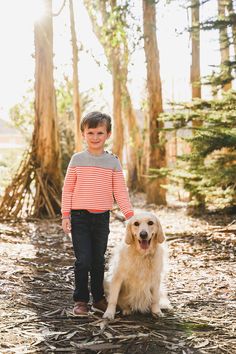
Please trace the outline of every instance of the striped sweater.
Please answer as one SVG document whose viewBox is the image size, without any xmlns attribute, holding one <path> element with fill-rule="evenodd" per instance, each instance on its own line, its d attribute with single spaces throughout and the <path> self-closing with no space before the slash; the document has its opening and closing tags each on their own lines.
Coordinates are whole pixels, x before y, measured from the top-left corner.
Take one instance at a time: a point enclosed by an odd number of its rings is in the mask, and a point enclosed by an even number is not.
<svg viewBox="0 0 236 354">
<path fill-rule="evenodd" d="M 73 155 L 69 164 L 66 175 L 62 192 L 62 217 L 69 216 L 71 209 L 84 209 L 95 212 L 111 210 L 115 199 L 122 212 L 127 219 L 131 217 L 133 213 L 127 190 L 121 165 L 118 158 L 114 155 L 105 151 L 104 153 L 98 156 L 92 155 L 87 150 Z"/>
</svg>

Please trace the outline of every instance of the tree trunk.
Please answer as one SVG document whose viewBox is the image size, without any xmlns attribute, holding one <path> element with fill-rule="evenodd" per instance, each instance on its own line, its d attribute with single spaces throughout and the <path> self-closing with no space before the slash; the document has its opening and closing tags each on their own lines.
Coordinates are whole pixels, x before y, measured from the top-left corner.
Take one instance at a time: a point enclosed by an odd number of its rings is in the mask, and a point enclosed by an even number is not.
<svg viewBox="0 0 236 354">
<path fill-rule="evenodd" d="M 143 191 L 143 187 L 141 181 L 141 142 L 139 129 L 137 125 L 135 113 L 132 104 L 131 99 L 126 85 L 121 88 L 123 88 L 122 96 L 123 106 L 123 112 L 128 125 L 127 130 L 126 138 L 127 154 L 127 170 L 128 174 L 127 183 L 129 189 L 139 191 Z"/>
<path fill-rule="evenodd" d="M 232 20 L 232 35 L 234 51 L 234 61 L 236 61 L 236 25 L 235 20 L 236 16 L 233 5 L 233 1 L 231 0 L 227 0 L 227 4 L 228 14 L 229 16 Z"/>
<path fill-rule="evenodd" d="M 164 142 L 161 139 L 161 135 L 160 131 L 163 127 L 163 123 L 157 120 L 159 115 L 163 110 L 162 105 L 162 91 L 160 74 L 159 53 L 156 35 L 156 12 L 155 3 L 148 0 L 143 0 L 143 15 L 144 37 L 144 47 L 147 66 L 147 81 L 148 95 L 149 117 L 149 122 L 148 126 L 149 130 L 149 159 L 148 164 L 150 177 L 147 186 L 147 201 L 150 203 L 154 203 L 160 205 L 166 205 L 166 190 L 161 186 L 166 184 L 166 178 L 158 174 L 160 168 L 166 167 L 166 155 Z M 151 172 L 157 171 L 156 176 Z"/>
<path fill-rule="evenodd" d="M 52 0 L 44 0 L 46 11 L 45 17 L 40 21 L 35 23 L 35 123 L 33 141 L 33 150 L 35 153 L 35 157 L 36 163 L 41 172 L 42 179 L 48 181 L 48 185 L 51 186 L 57 190 L 59 195 L 61 187 L 61 180 L 59 142 L 57 122 L 56 101 L 53 74 L 53 36 L 52 13 Z M 47 215 L 47 211 L 44 202 L 39 207 L 38 213 Z M 58 211 L 58 205 L 52 200 L 52 205 L 54 210 Z"/>
<path fill-rule="evenodd" d="M 73 68 L 73 111 L 75 122 L 75 143 L 76 151 L 81 151 L 82 149 L 82 137 L 80 129 L 81 113 L 80 103 L 79 90 L 78 68 L 78 50 L 76 34 L 75 27 L 74 15 L 73 4 L 73 0 L 69 0 L 70 15 L 71 35 L 72 48 L 73 54 L 72 58 Z"/>
<path fill-rule="evenodd" d="M 124 134 L 122 116 L 122 107 L 121 98 L 122 92 L 121 83 L 120 50 L 119 46 L 115 48 L 112 48 L 110 57 L 111 57 L 112 78 L 113 86 L 113 117 L 114 121 L 113 134 L 113 146 L 112 150 L 119 158 L 121 162 L 123 159 Z"/>
<path fill-rule="evenodd" d="M 201 86 L 200 82 L 201 78 L 200 67 L 200 26 L 199 22 L 200 8 L 200 0 L 191 0 L 191 26 L 192 32 L 191 30 L 192 53 L 191 75 L 192 95 L 192 99 L 201 98 Z M 192 119 L 193 134 L 196 134 L 198 128 L 202 126 L 202 120 L 198 119 Z M 194 196 L 198 201 L 201 206 L 205 205 L 205 198 L 199 194 Z M 204 159 L 199 159 L 197 164 L 201 165 L 204 164 Z M 190 194 L 189 198 L 191 201 L 193 197 L 191 193 Z"/>
<path fill-rule="evenodd" d="M 102 45 L 108 62 L 108 66 L 110 71 L 112 75 L 113 93 L 113 146 L 112 150 L 119 158 L 122 162 L 123 155 L 124 135 L 122 118 L 121 95 L 121 75 L 120 71 L 121 67 L 120 60 L 120 48 L 119 43 L 112 44 L 108 37 L 112 35 L 111 31 L 106 31 L 110 33 L 106 35 L 105 27 L 109 20 L 109 13 L 116 5 L 116 0 L 104 0 L 100 1 L 94 0 L 84 0 L 84 4 L 87 10 L 91 20 L 93 30 L 98 39 Z M 98 15 L 102 18 L 102 25 L 99 24 Z"/>
<path fill-rule="evenodd" d="M 227 32 L 227 28 L 226 26 L 222 26 L 219 30 L 220 53 L 221 55 L 221 62 L 223 73 L 224 74 L 227 80 L 231 75 L 231 69 L 225 64 L 230 61 L 229 60 L 230 56 L 229 55 L 229 40 Z M 219 18 L 225 18 L 225 14 L 226 4 L 225 0 L 218 0 L 218 14 Z M 227 91 L 232 88 L 232 84 L 231 81 L 222 85 L 223 91 Z"/>
<path fill-rule="evenodd" d="M 91 19 L 94 31 L 97 37 L 103 46 L 107 58 L 113 81 L 113 116 L 114 120 L 113 139 L 113 150 L 122 160 L 122 154 L 124 142 L 124 134 L 126 131 L 127 160 L 128 178 L 128 186 L 132 189 L 139 189 L 139 184 L 138 180 L 140 175 L 139 156 L 141 148 L 140 134 L 127 85 L 128 69 L 128 62 L 129 52 L 127 44 L 127 40 L 124 35 L 121 42 L 113 40 L 116 33 L 116 23 L 113 24 L 113 32 L 110 31 L 109 26 L 109 22 L 116 10 L 117 5 L 116 0 L 107 0 L 98 2 L 94 1 L 91 5 L 91 1 L 85 0 L 85 4 Z M 100 12 L 103 21 L 103 27 L 98 25 L 97 14 L 99 12 Z M 102 35 L 104 32 L 104 27 L 109 34 L 106 36 Z M 126 122 L 127 129 L 124 130 L 124 122 Z M 94 14 L 94 9 L 98 12 Z M 95 6 L 97 3 L 98 7 Z"/>
<path fill-rule="evenodd" d="M 191 0 L 191 4 L 192 24 L 192 31 L 191 35 L 192 45 L 192 55 L 191 74 L 192 94 L 192 98 L 201 98 L 200 72 L 200 39 L 199 18 L 199 9 L 200 5 L 199 0 Z"/>
<path fill-rule="evenodd" d="M 45 12 L 44 16 L 40 21 L 35 23 L 34 33 L 35 39 L 35 119 L 34 130 L 31 147 L 27 152 L 24 157 L 10 185 L 6 189 L 0 207 L 0 214 L 3 219 L 10 216 L 15 218 L 28 216 L 43 217 L 55 217 L 60 211 L 61 178 L 59 142 L 57 123 L 56 101 L 53 76 L 53 35 L 52 12 L 52 0 L 44 0 Z"/>
<path fill-rule="evenodd" d="M 200 37 L 199 18 L 199 14 L 200 4 L 199 0 L 191 0 L 191 11 L 192 25 L 191 23 L 192 29 L 191 35 L 192 47 L 192 54 L 191 75 L 192 95 L 192 99 L 197 98 L 201 98 L 201 88 L 200 79 L 201 81 L 200 72 Z M 194 119 L 192 123 L 193 127 L 198 127 L 202 125 L 202 121 Z"/>
<path fill-rule="evenodd" d="M 138 126 L 130 95 L 127 85 L 128 77 L 129 50 L 126 38 L 123 38 L 123 49 L 121 57 L 122 69 L 121 67 L 122 85 L 122 110 L 124 118 L 125 125 L 126 129 L 125 128 L 127 159 L 127 170 L 128 174 L 127 179 L 127 184 L 129 189 L 139 191 L 144 191 L 144 184 L 142 180 L 141 173 L 141 160 L 143 149 L 141 142 L 141 138 L 139 126 Z"/>
<path fill-rule="evenodd" d="M 121 63 L 121 50 L 119 41 L 114 45 L 109 41 L 105 43 L 108 45 L 107 52 L 110 53 L 110 64 L 112 69 L 113 91 L 113 116 L 114 120 L 113 141 L 113 152 L 118 156 L 121 161 L 123 160 L 124 133 L 124 128 L 122 118 L 122 103 L 121 99 L 122 93 Z M 110 14 L 109 14 L 107 8 L 105 11 L 105 6 L 101 6 L 101 9 L 103 17 L 103 24 L 106 25 L 106 21 Z M 117 0 L 111 0 L 106 3 L 110 6 L 112 13 L 117 5 Z"/>
</svg>

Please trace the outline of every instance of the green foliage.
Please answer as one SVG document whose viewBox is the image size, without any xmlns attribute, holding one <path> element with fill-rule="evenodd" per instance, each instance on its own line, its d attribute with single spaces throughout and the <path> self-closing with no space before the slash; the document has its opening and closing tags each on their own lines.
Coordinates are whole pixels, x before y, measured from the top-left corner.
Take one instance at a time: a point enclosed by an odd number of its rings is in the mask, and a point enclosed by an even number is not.
<svg viewBox="0 0 236 354">
<path fill-rule="evenodd" d="M 207 85 L 211 85 L 213 95 L 217 95 L 217 94 L 222 87 L 230 83 L 231 83 L 234 78 L 234 71 L 232 71 L 236 69 L 236 62 L 232 60 L 228 60 L 224 62 L 224 64 L 219 65 L 216 69 L 212 71 L 211 75 L 206 76 L 203 80 L 203 84 Z"/>
<path fill-rule="evenodd" d="M 109 42 L 112 47 L 117 47 L 117 46 L 122 44 L 126 37 L 126 33 L 125 30 L 127 26 L 125 19 L 125 13 L 127 9 L 128 5 L 127 4 L 123 6 L 117 6 L 110 12 L 106 23 L 103 28 L 104 34 L 105 37 L 108 38 Z"/>
<path fill-rule="evenodd" d="M 188 129 L 192 129 L 189 123 L 196 119 L 202 122 L 202 126 L 193 129 L 193 134 L 184 139 L 189 143 L 192 152 L 179 157 L 176 170 L 172 170 L 170 177 L 173 182 L 178 183 L 183 183 L 184 188 L 189 191 L 192 197 L 192 203 L 199 206 L 208 205 L 215 205 L 219 207 L 231 206 L 236 204 L 236 184 L 235 180 L 236 172 L 236 114 L 235 110 L 236 102 L 236 91 L 232 91 L 224 94 L 221 99 L 207 101 L 201 100 L 194 101 L 190 104 L 183 105 L 181 109 L 171 114 L 165 114 L 161 117 L 164 121 L 173 121 L 173 129 L 179 129 L 184 126 Z"/>
</svg>

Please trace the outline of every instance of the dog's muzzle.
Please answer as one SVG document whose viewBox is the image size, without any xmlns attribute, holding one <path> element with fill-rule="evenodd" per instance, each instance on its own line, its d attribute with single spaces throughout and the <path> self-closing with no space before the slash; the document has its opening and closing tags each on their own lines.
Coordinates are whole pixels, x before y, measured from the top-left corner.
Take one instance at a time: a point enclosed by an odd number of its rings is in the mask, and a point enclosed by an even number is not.
<svg viewBox="0 0 236 354">
<path fill-rule="evenodd" d="M 139 235 L 141 239 L 142 240 L 139 240 L 140 247 L 145 250 L 149 248 L 150 242 L 152 240 L 147 240 L 148 236 L 148 233 L 144 230 L 142 230 L 139 234 Z"/>
</svg>

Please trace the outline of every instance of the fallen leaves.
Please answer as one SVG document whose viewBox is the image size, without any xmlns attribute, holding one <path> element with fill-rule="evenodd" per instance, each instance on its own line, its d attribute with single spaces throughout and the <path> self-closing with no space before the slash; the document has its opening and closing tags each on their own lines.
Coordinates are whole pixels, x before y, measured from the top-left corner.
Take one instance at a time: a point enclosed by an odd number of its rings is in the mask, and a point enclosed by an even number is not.
<svg viewBox="0 0 236 354">
<path fill-rule="evenodd" d="M 0 293 L 1 297 L 0 310 L 1 319 L 0 330 L 0 353 L 33 353 L 40 352 L 47 353 L 58 352 L 85 353 L 89 352 L 120 353 L 161 353 L 165 354 L 178 353 L 184 354 L 197 353 L 233 353 L 232 349 L 236 347 L 235 336 L 236 301 L 235 290 L 235 257 L 236 235 L 235 221 L 228 217 L 214 216 L 193 218 L 186 216 L 184 208 L 161 208 L 156 210 L 151 205 L 144 208 L 157 213 L 167 234 L 170 258 L 168 288 L 171 302 L 174 307 L 173 312 L 165 312 L 165 318 L 155 319 L 148 315 L 137 314 L 127 317 L 117 316 L 113 322 L 105 321 L 91 312 L 89 318 L 79 319 L 72 315 L 73 266 L 74 258 L 70 237 L 64 235 L 57 221 L 41 221 L 0 224 L 0 262 L 1 266 Z M 115 213 L 112 222 L 107 257 L 111 255 L 112 249 L 123 236 L 125 224 Z M 141 199 L 137 204 L 141 210 L 143 206 Z"/>
</svg>

